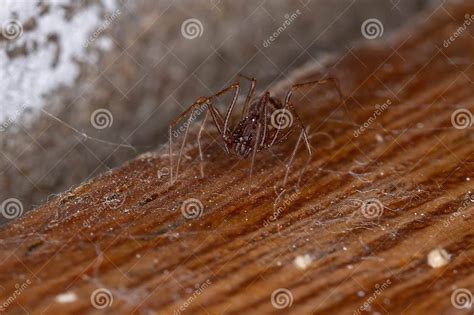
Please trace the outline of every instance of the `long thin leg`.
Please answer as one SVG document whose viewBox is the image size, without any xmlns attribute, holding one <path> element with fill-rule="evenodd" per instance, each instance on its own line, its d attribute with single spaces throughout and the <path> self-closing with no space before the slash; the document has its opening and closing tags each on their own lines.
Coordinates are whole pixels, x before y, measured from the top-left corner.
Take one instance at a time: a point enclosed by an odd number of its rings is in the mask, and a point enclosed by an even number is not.
<svg viewBox="0 0 474 315">
<path fill-rule="evenodd" d="M 221 123 L 218 118 L 219 113 L 217 113 L 209 99 L 205 97 L 201 97 L 193 103 L 189 108 L 180 115 L 170 124 L 169 129 L 169 149 L 170 171 L 170 184 L 173 184 L 173 172 L 174 168 L 173 161 L 173 154 L 172 150 L 173 140 L 172 142 L 173 134 L 173 129 L 190 113 L 197 108 L 201 108 L 202 106 L 206 106 L 208 111 L 210 110 L 216 126 L 222 137 L 222 128 Z M 178 164 L 176 172 L 176 179 L 179 171 L 179 163 L 181 159 L 181 155 L 186 138 L 189 126 L 189 122 L 188 124 L 183 141 L 183 145 L 181 147 L 180 154 L 178 158 Z"/>
<path fill-rule="evenodd" d="M 263 134 L 261 138 L 261 144 L 260 142 L 259 146 L 261 149 L 264 145 L 267 135 L 268 123 L 267 125 L 268 117 L 268 103 L 270 95 L 271 94 L 267 91 L 262 99 L 260 104 L 259 104 L 261 112 L 262 110 L 263 112 L 263 116 L 262 114 L 260 115 L 261 119 L 261 124 L 263 124 Z"/>
<path fill-rule="evenodd" d="M 198 99 L 189 107 L 189 108 L 180 115 L 170 124 L 169 129 L 169 149 L 170 171 L 170 184 L 173 184 L 173 156 L 172 147 L 173 143 L 172 139 L 173 135 L 173 130 L 180 121 L 185 117 L 193 110 L 196 108 L 200 108 L 200 107 L 207 102 L 207 98 L 202 97 Z"/>
<path fill-rule="evenodd" d="M 235 93 L 231 104 L 226 113 L 225 122 L 219 111 L 214 108 L 214 111 L 210 111 L 213 116 L 214 120 L 218 120 L 223 127 L 218 127 L 224 142 L 226 153 L 229 153 L 229 149 L 227 145 L 230 129 L 229 131 L 228 124 L 229 118 L 236 102 L 240 91 L 240 83 L 235 83 L 230 86 L 220 91 L 209 98 L 211 100 L 223 95 L 233 89 L 235 89 Z"/>
<path fill-rule="evenodd" d="M 224 123 L 224 137 L 227 138 L 229 130 L 228 129 L 228 125 L 229 119 L 237 100 L 238 96 L 240 92 L 240 85 L 239 83 L 235 83 L 230 86 L 229 87 L 224 89 L 213 96 L 211 98 L 219 97 L 220 96 L 226 93 L 230 90 L 235 89 L 235 92 L 233 97 L 232 102 L 226 113 Z"/>
<path fill-rule="evenodd" d="M 298 138 L 297 142 L 290 158 L 287 164 L 286 165 L 286 170 L 283 185 L 284 186 L 286 185 L 288 178 L 290 169 L 295 157 L 302 138 L 305 144 L 306 148 L 308 152 L 308 158 L 306 162 L 304 167 L 302 169 L 299 177 L 297 186 L 299 186 L 299 184 L 301 180 L 301 178 L 304 173 L 306 168 L 310 161 L 312 157 L 312 152 L 310 144 L 306 134 L 306 131 L 303 129 L 301 129 L 301 132 Z"/>
<path fill-rule="evenodd" d="M 227 126 L 228 118 L 230 115 L 231 110 L 234 106 L 238 96 L 240 88 L 240 83 L 235 83 L 230 86 L 220 91 L 214 95 L 210 97 L 201 97 L 184 112 L 173 121 L 169 128 L 169 145 L 170 167 L 170 183 L 173 184 L 173 168 L 172 141 L 172 131 L 180 121 L 196 108 L 206 105 L 211 114 L 217 129 L 225 143 L 225 148 L 228 153 L 229 151 L 227 146 L 228 130 Z M 221 115 L 217 109 L 216 110 L 211 101 L 215 98 L 220 96 L 233 89 L 237 90 L 234 95 L 232 103 L 227 112 L 225 123 Z M 181 158 L 182 153 L 187 135 L 189 125 L 188 123 L 178 159 L 177 167 L 176 172 L 176 179 L 178 176 L 179 166 Z"/>
<path fill-rule="evenodd" d="M 251 193 L 252 177 L 255 158 L 256 153 L 262 148 L 264 148 L 265 141 L 267 130 L 268 111 L 267 106 L 268 108 L 268 102 L 270 93 L 266 92 L 259 105 L 260 111 L 263 111 L 263 115 L 260 113 L 260 120 L 258 123 L 257 131 L 254 146 L 252 152 L 252 157 L 250 171 L 249 192 L 249 196 Z M 260 133 L 263 125 L 263 134 Z"/>
<path fill-rule="evenodd" d="M 265 147 L 269 148 L 275 145 L 277 145 L 281 143 L 294 132 L 295 128 L 294 127 L 290 127 L 288 131 L 278 140 L 276 140 L 276 137 L 273 137 L 272 142 L 268 145 Z"/>
<path fill-rule="evenodd" d="M 343 104 L 344 100 L 342 92 L 340 88 L 340 84 L 337 78 L 335 78 L 329 77 L 329 78 L 302 83 L 293 85 L 289 90 L 286 95 L 284 104 L 283 109 L 289 108 L 290 100 L 295 90 L 306 87 L 319 84 L 333 83 L 335 85 L 341 104 Z M 272 141 L 272 145 L 274 144 L 277 138 L 278 134 L 280 130 L 278 128 L 277 130 Z"/>
<path fill-rule="evenodd" d="M 273 138 L 271 143 L 267 145 L 265 144 L 266 136 L 266 129 L 268 122 L 268 110 L 269 92 L 267 92 L 263 99 L 263 104 L 261 104 L 260 110 L 263 111 L 263 115 L 260 115 L 261 118 L 262 116 L 263 124 L 265 127 L 264 131 L 264 135 L 262 136 L 262 140 L 259 147 L 263 148 L 265 147 L 267 149 L 274 145 L 276 140 L 276 137 Z M 286 165 L 286 169 L 284 181 L 284 185 L 286 185 L 287 180 L 292 162 L 296 154 L 301 139 L 301 135 L 300 135 L 294 150 L 290 158 L 290 162 Z M 283 141 L 290 133 L 294 131 L 294 126 L 290 126 L 290 128 L 285 135 L 279 142 Z M 302 124 L 301 119 L 300 121 L 298 116 L 298 124 Z M 307 137 L 304 138 L 307 140 Z M 311 151 L 310 154 L 311 156 Z"/>
<path fill-rule="evenodd" d="M 257 152 L 259 144 L 259 140 L 260 136 L 261 128 L 262 125 L 259 123 L 258 125 L 255 142 L 253 149 L 252 156 L 250 171 L 249 186 L 249 195 L 251 194 L 252 180 L 253 169 L 256 152 Z"/>
<path fill-rule="evenodd" d="M 304 83 L 294 85 L 288 92 L 286 98 L 287 99 L 289 100 L 293 92 L 297 89 L 313 85 L 320 84 L 332 83 L 336 89 L 336 90 L 338 94 L 340 104 L 343 106 L 344 110 L 351 120 L 353 120 L 349 113 L 347 108 L 346 106 L 346 102 L 341 89 L 340 87 L 340 83 L 338 79 L 333 77 L 328 77 L 328 78 L 320 80 L 312 81 Z"/>
<path fill-rule="evenodd" d="M 204 127 L 208 117 L 209 111 L 206 111 L 206 113 L 202 123 L 200 129 L 198 133 L 198 137 L 197 139 L 199 151 L 200 161 L 200 168 L 201 178 L 204 178 L 203 158 L 203 154 L 201 144 L 201 138 Z"/>
<path fill-rule="evenodd" d="M 301 141 L 302 133 L 299 134 L 298 139 L 294 149 L 287 164 L 286 165 L 286 170 L 284 179 L 283 184 L 283 186 L 285 186 L 287 182 L 290 169 L 292 163 L 296 155 L 297 151 L 298 148 Z"/>
<path fill-rule="evenodd" d="M 279 143 L 285 139 L 294 131 L 293 126 L 289 126 L 289 129 L 279 141 L 277 141 L 278 135 L 280 131 L 280 127 L 279 129 L 278 127 L 273 137 L 272 142 L 267 146 L 270 147 L 274 145 Z M 287 110 L 292 116 L 292 113 L 288 110 L 284 108 L 282 109 Z"/>
<path fill-rule="evenodd" d="M 339 81 L 337 78 L 329 77 L 329 78 L 318 80 L 302 83 L 293 85 L 287 93 L 285 100 L 285 105 L 288 104 L 292 95 L 295 90 L 305 87 L 308 87 L 313 85 L 320 84 L 333 83 L 335 86 L 342 104 L 344 101 L 343 95 L 341 90 Z"/>
<path fill-rule="evenodd" d="M 249 104 L 255 92 L 256 84 L 256 79 L 252 77 L 252 78 L 249 77 L 239 73 L 238 76 L 250 81 L 251 83 L 251 87 L 250 85 L 249 91 L 246 98 L 244 105 L 243 104 L 242 116 L 245 114 L 247 107 Z"/>
<path fill-rule="evenodd" d="M 290 104 L 288 104 L 290 109 L 291 109 L 294 114 L 299 127 L 301 128 L 301 132 L 298 138 L 297 143 L 290 159 L 290 160 L 287 165 L 287 170 L 285 176 L 284 185 L 286 184 L 290 168 L 296 154 L 296 152 L 299 146 L 301 139 L 302 138 L 305 144 L 306 148 L 308 152 L 308 159 L 305 164 L 303 168 L 298 181 L 298 186 L 301 179 L 303 173 L 312 157 L 312 150 L 308 137 L 305 127 L 299 116 L 296 112 L 295 108 Z"/>
<path fill-rule="evenodd" d="M 179 172 L 179 168 L 181 160 L 182 154 L 186 141 L 188 133 L 189 127 L 191 120 L 192 119 L 188 118 L 185 132 L 182 143 L 180 149 L 179 153 L 178 158 L 176 169 L 176 177 L 178 176 Z"/>
<path fill-rule="evenodd" d="M 302 134 L 303 134 L 303 138 L 306 148 L 308 152 L 308 158 L 304 166 L 301 170 L 301 171 L 300 175 L 298 179 L 297 186 L 298 188 L 300 185 L 301 179 L 306 170 L 307 167 L 310 161 L 311 161 L 312 155 L 311 144 L 310 146 L 309 140 L 307 134 L 307 132 L 304 128 Z"/>
<path fill-rule="evenodd" d="M 284 184 L 286 184 L 289 172 L 290 167 L 292 163 L 302 136 L 303 137 L 310 159 L 312 155 L 312 151 L 304 125 L 301 120 L 295 109 L 292 105 L 290 101 L 294 91 L 301 88 L 310 86 L 318 84 L 323 84 L 331 82 L 334 84 L 338 93 L 341 103 L 345 102 L 343 96 L 340 86 L 339 81 L 335 78 L 327 78 L 320 80 L 312 81 L 293 85 L 288 92 L 285 98 L 285 103 L 282 109 L 290 108 L 294 114 L 302 131 L 298 138 L 297 145 L 296 145 L 289 162 L 287 165 L 287 170 L 285 175 Z M 277 137 L 279 130 L 278 128 L 275 134 L 272 144 L 274 143 Z"/>
<path fill-rule="evenodd" d="M 288 108 L 289 113 L 294 116 L 297 124 L 301 131 L 294 149 L 286 166 L 286 170 L 283 185 L 286 185 L 288 178 L 290 169 L 297 152 L 297 151 L 302 138 L 304 142 L 308 153 L 308 160 L 298 181 L 298 185 L 304 171 L 312 156 L 312 151 L 311 146 L 309 142 L 308 136 L 303 123 L 292 104 L 286 101 L 284 108 Z M 277 143 L 285 140 L 288 135 L 294 131 L 295 126 L 291 126 L 287 132 Z M 276 135 L 269 146 L 269 147 L 275 144 L 276 140 Z M 276 133 L 278 133 L 278 129 Z"/>
</svg>

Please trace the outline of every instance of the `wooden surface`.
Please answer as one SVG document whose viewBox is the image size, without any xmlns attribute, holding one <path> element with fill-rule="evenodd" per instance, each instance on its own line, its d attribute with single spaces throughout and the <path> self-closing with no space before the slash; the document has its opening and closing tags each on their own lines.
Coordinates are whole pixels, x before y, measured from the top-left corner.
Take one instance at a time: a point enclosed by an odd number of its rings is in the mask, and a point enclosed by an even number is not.
<svg viewBox="0 0 474 315">
<path fill-rule="evenodd" d="M 339 78 L 347 101 L 345 106 L 339 105 L 332 87 L 316 88 L 296 97 L 294 103 L 310 131 L 314 154 L 298 186 L 299 172 L 308 157 L 301 146 L 287 184 L 282 192 L 281 184 L 285 171 L 284 162 L 294 148 L 296 139 L 290 139 L 272 151 L 257 154 L 254 176 L 249 178 L 249 163 L 225 155 L 214 131 L 209 126 L 203 138 L 205 175 L 202 179 L 195 135 L 191 134 L 178 181 L 170 188 L 167 154 L 148 154 L 64 194 L 0 229 L 0 301 L 7 301 L 15 291 L 15 285 L 28 284 L 7 306 L 6 314 L 352 314 L 471 314 L 474 309 L 456 309 L 450 300 L 454 290 L 460 288 L 474 292 L 474 261 L 473 204 L 465 195 L 474 188 L 473 128 L 455 129 L 451 120 L 454 110 L 464 108 L 474 114 L 474 32 L 470 28 L 446 48 L 442 43 L 463 23 L 465 14 L 474 11 L 474 4 L 439 9 L 434 15 L 426 15 L 391 37 L 389 43 L 369 41 L 328 62 L 324 68 L 307 67 L 292 80 L 299 82 L 328 75 Z M 443 247 L 451 256 L 449 263 L 441 268 L 432 268 L 427 263 L 428 252 Z M 183 202 L 191 198 L 198 199 L 203 205 L 203 213 L 196 219 L 185 219 L 181 210 Z M 110 306 L 100 309 L 90 303 L 95 289 L 107 289 L 114 299 Z M 271 294 L 284 287 L 292 303 L 282 310 L 272 304 Z M 376 104 L 383 105 L 388 99 L 391 104 L 386 108 L 356 137 L 354 132 L 374 115 Z M 371 210 L 379 201 L 383 206 L 374 214 L 362 211 L 368 201 Z M 282 83 L 277 91 L 280 95 L 289 84 Z M 307 265 L 294 263 L 299 255 Z M 254 184 L 250 196 L 247 189 L 250 181 Z"/>
</svg>

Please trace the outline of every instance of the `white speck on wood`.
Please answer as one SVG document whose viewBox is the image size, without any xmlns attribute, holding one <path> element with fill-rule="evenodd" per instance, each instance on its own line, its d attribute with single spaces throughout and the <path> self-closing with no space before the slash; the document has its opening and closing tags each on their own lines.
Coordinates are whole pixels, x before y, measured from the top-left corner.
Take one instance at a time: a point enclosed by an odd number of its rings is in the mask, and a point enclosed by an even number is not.
<svg viewBox="0 0 474 315">
<path fill-rule="evenodd" d="M 58 295 L 55 297 L 55 301 L 58 303 L 64 304 L 67 303 L 71 303 L 77 301 L 78 299 L 77 295 L 73 292 L 67 292 Z"/>
<path fill-rule="evenodd" d="M 433 268 L 439 268 L 448 264 L 451 258 L 451 256 L 445 249 L 441 248 L 436 248 L 431 251 L 428 255 L 427 260 L 428 264 Z"/>
<path fill-rule="evenodd" d="M 306 255 L 301 255 L 296 257 L 293 261 L 293 264 L 299 269 L 303 270 L 309 267 L 311 264 L 313 260 L 311 256 L 308 254 L 304 254 Z"/>
</svg>

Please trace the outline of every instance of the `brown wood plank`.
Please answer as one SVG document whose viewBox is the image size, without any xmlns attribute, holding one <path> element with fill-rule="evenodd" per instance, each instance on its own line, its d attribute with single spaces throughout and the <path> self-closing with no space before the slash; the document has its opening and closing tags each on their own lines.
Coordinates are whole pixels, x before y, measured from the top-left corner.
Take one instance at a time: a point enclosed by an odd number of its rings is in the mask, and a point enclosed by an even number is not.
<svg viewBox="0 0 474 315">
<path fill-rule="evenodd" d="M 296 145 L 294 137 L 267 152 L 257 154 L 254 176 L 249 178 L 249 161 L 240 161 L 225 154 L 215 131 L 208 127 L 203 140 L 205 178 L 201 178 L 195 130 L 191 133 L 178 181 L 170 186 L 167 151 L 144 155 L 113 171 L 71 190 L 1 229 L 0 301 L 7 301 L 7 314 L 156 314 L 355 314 L 367 312 L 374 314 L 470 314 L 472 309 L 456 309 L 450 300 L 455 289 L 474 290 L 474 263 L 473 203 L 468 197 L 474 188 L 474 135 L 472 127 L 456 129 L 451 120 L 454 110 L 463 109 L 474 114 L 474 32 L 469 27 L 461 37 L 444 47 L 443 43 L 464 22 L 466 13 L 474 12 L 474 3 L 452 5 L 433 14 L 421 16 L 416 23 L 392 35 L 390 41 L 365 43 L 325 63 L 325 67 L 306 67 L 291 79 L 296 83 L 327 76 L 339 77 L 346 99 L 345 106 L 338 103 L 335 91 L 328 86 L 305 91 L 297 95 L 294 102 L 309 130 L 314 154 L 301 179 L 299 174 L 308 157 L 300 146 L 287 185 L 281 186 L 287 159 Z M 431 268 L 427 262 L 428 252 L 443 247 L 451 256 L 449 263 L 441 268 Z M 186 219 L 181 212 L 182 203 L 192 198 L 201 201 L 204 210 L 198 218 Z M 90 301 L 95 289 L 108 289 L 114 302 L 104 309 L 95 308 Z M 292 305 L 280 310 L 271 301 L 272 294 L 283 288 L 291 295 Z M 363 205 L 373 199 L 381 204 L 374 215 L 363 211 Z M 294 263 L 297 256 L 307 257 L 308 265 L 301 269 Z M 291 82 L 283 82 L 273 91 L 282 96 Z M 27 286 L 12 300 L 16 284 L 21 285 Z M 385 104 L 377 116 L 375 106 Z M 369 122 L 364 131 L 358 128 Z M 250 196 L 248 184 L 253 184 Z"/>
</svg>

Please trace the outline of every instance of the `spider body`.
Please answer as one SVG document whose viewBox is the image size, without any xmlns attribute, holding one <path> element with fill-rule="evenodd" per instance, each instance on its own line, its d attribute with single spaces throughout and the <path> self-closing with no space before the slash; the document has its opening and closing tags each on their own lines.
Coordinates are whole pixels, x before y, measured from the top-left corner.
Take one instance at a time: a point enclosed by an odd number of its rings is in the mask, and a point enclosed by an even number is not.
<svg viewBox="0 0 474 315">
<path fill-rule="evenodd" d="M 244 103 L 241 117 L 234 127 L 230 127 L 230 120 L 240 92 L 240 83 L 235 83 L 210 97 L 200 97 L 170 125 L 169 132 L 170 179 L 172 184 L 174 170 L 172 148 L 172 131 L 184 117 L 188 116 L 193 110 L 203 107 L 208 108 L 198 136 L 198 141 L 201 163 L 203 158 L 200 142 L 201 134 L 209 112 L 223 141 L 226 153 L 235 156 L 242 160 L 252 156 L 251 174 L 256 153 L 271 147 L 286 140 L 290 134 L 296 130 L 301 132 L 292 155 L 287 165 L 287 170 L 285 176 L 285 184 L 287 179 L 290 166 L 294 158 L 299 144 L 302 138 L 311 158 L 312 151 L 305 128 L 291 101 L 291 96 L 295 90 L 304 87 L 331 82 L 335 84 L 341 101 L 343 100 L 338 81 L 332 78 L 293 85 L 287 93 L 284 101 L 270 95 L 270 92 L 266 91 L 259 96 L 255 97 L 256 79 L 240 75 L 251 82 L 250 88 Z M 234 94 L 232 101 L 224 116 L 212 105 L 214 99 L 233 90 Z M 176 178 L 178 175 L 179 167 L 189 124 L 188 124 L 177 162 L 176 171 Z M 203 172 L 201 165 L 201 176 Z"/>
<path fill-rule="evenodd" d="M 257 119 L 260 117 L 247 117 L 240 121 L 233 131 L 230 137 L 225 138 L 226 144 L 227 152 L 231 152 L 237 156 L 242 159 L 246 159 L 250 154 L 255 144 L 253 143 L 255 142 L 258 125 Z"/>
<path fill-rule="evenodd" d="M 229 153 L 236 155 L 240 159 L 247 159 L 253 151 L 259 152 L 267 148 L 268 144 L 270 144 L 275 136 L 275 126 L 271 126 L 271 121 L 266 110 L 269 112 L 273 112 L 277 109 L 284 108 L 281 102 L 278 98 L 272 97 L 268 92 L 258 97 L 251 100 L 244 116 L 237 124 L 230 135 L 224 138 L 226 150 Z M 258 134 L 260 125 L 262 134 Z M 259 139 L 258 143 L 256 142 L 257 138 Z"/>
<path fill-rule="evenodd" d="M 231 153 L 242 159 L 248 158 L 254 147 L 259 152 L 262 148 L 261 144 L 256 144 L 257 135 L 259 124 L 261 121 L 261 106 L 264 101 L 262 97 L 254 99 L 249 106 L 246 115 L 237 123 L 230 136 L 226 136 L 225 140 L 227 152 Z"/>
</svg>

